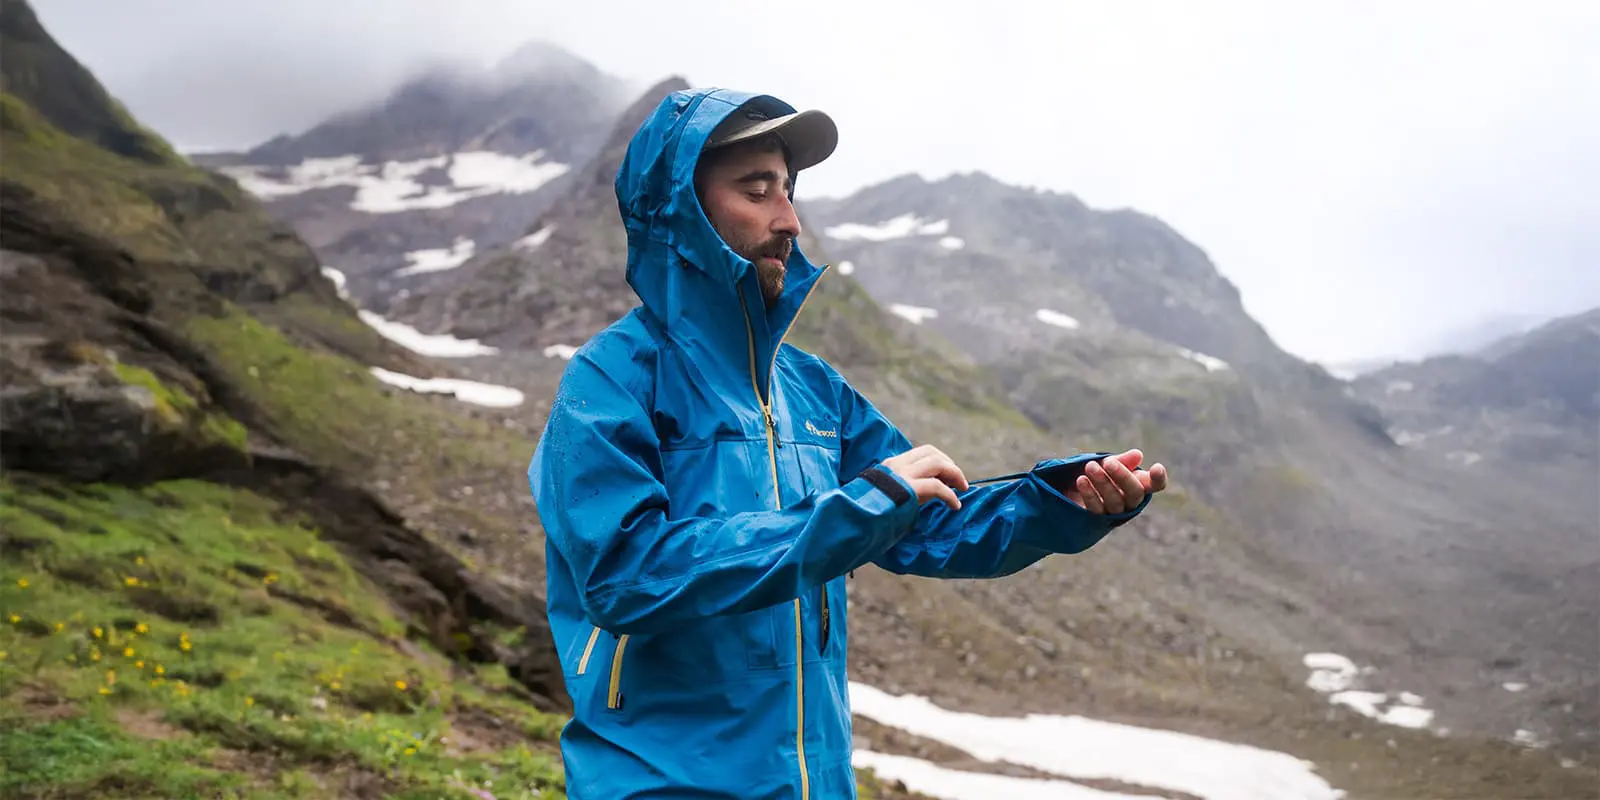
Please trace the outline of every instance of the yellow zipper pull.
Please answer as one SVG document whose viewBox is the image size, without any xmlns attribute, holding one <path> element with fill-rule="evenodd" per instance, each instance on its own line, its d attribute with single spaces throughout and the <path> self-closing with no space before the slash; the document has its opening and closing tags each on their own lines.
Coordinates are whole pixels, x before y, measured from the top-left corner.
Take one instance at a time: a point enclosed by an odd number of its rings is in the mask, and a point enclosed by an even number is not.
<svg viewBox="0 0 1600 800">
<path fill-rule="evenodd" d="M 771 435 L 772 440 L 777 448 L 781 449 L 782 445 L 781 441 L 777 434 L 775 424 L 775 419 L 769 407 L 764 405 L 762 408 L 766 424 Z"/>
</svg>

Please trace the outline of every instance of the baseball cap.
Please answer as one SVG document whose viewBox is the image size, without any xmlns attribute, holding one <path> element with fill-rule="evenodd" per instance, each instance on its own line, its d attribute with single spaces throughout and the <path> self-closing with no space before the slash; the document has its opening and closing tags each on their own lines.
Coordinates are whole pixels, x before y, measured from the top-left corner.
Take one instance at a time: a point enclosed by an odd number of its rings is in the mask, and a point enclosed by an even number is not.
<svg viewBox="0 0 1600 800">
<path fill-rule="evenodd" d="M 733 111 L 712 133 L 706 145 L 706 149 L 722 147 L 770 133 L 776 133 L 788 148 L 792 169 L 796 172 L 818 164 L 831 155 L 838 142 L 837 128 L 830 116 L 818 110 L 809 110 L 773 116 L 755 104 L 747 104 Z"/>
</svg>

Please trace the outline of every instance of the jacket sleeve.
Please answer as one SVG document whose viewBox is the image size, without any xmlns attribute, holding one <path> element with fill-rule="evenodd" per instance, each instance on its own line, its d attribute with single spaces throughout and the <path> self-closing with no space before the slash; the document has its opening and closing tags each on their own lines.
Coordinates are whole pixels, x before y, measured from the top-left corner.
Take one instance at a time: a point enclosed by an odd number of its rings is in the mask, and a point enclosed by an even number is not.
<svg viewBox="0 0 1600 800">
<path fill-rule="evenodd" d="M 889 572 L 939 578 L 994 578 L 1010 575 L 1054 553 L 1075 554 L 1089 549 L 1112 530 L 1139 515 L 1152 499 L 1148 494 L 1137 508 L 1118 514 L 1095 514 L 1064 496 L 1084 463 L 1111 453 L 1082 453 L 1067 459 L 1053 459 L 1003 481 L 973 487 L 958 493 L 963 506 L 957 511 L 936 500 L 922 505 L 911 532 L 872 561 Z M 843 387 L 841 480 L 846 479 L 912 447 L 911 442 L 861 394 L 841 381 Z"/>
<path fill-rule="evenodd" d="M 547 540 L 571 575 L 585 614 L 595 624 L 614 633 L 649 633 L 671 628 L 699 618 L 757 610 L 796 598 L 812 588 L 869 562 L 906 534 L 918 511 L 915 497 L 877 471 L 786 508 L 713 517 L 673 516 L 661 475 L 660 445 L 648 410 L 614 377 L 581 352 L 569 363 L 527 475 Z"/>
</svg>

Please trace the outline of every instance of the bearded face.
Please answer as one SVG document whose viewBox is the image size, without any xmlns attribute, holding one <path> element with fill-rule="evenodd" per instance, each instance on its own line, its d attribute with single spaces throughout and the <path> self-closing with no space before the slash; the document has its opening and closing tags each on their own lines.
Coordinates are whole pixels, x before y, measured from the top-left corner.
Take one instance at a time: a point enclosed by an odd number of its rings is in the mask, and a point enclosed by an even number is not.
<svg viewBox="0 0 1600 800">
<path fill-rule="evenodd" d="M 790 198 L 792 179 L 780 141 L 771 136 L 719 149 L 703 158 L 698 170 L 697 181 L 702 205 L 712 225 L 731 249 L 755 265 L 763 293 L 769 308 L 777 301 L 783 291 L 786 262 L 802 229 Z"/>
<path fill-rule="evenodd" d="M 737 230 L 724 230 L 718 226 L 718 232 L 733 250 L 755 266 L 766 303 L 769 309 L 781 296 L 785 283 L 787 261 L 792 248 L 792 238 L 781 234 L 750 241 L 737 238 L 744 232 Z"/>
</svg>

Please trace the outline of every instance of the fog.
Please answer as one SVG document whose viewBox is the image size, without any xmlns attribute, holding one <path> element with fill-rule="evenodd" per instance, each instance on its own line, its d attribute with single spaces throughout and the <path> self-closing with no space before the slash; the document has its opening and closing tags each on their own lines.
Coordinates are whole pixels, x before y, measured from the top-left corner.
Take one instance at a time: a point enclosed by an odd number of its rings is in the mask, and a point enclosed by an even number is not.
<svg viewBox="0 0 1600 800">
<path fill-rule="evenodd" d="M 1600 179 L 1600 61 L 1584 48 L 1600 40 L 1600 6 L 1551 2 L 1483 3 L 1065 2 L 751 4 L 719 1 L 660 4 L 472 0 L 451 6 L 417 1 L 211 3 L 196 0 L 44 0 L 35 6 L 46 27 L 144 121 L 183 148 L 240 147 L 308 127 L 332 112 L 373 99 L 431 58 L 494 61 L 529 39 L 549 39 L 642 89 L 665 76 L 768 92 L 835 115 L 843 138 L 835 157 L 803 178 L 802 195 L 837 195 L 910 171 L 933 177 L 977 169 L 1011 183 L 1074 193 L 1098 208 L 1131 207 L 1160 217 L 1206 250 L 1279 344 L 1301 356 L 1330 363 L 1415 352 L 1452 332 L 1501 315 L 1550 316 L 1600 305 L 1600 214 L 1590 192 Z"/>
</svg>

